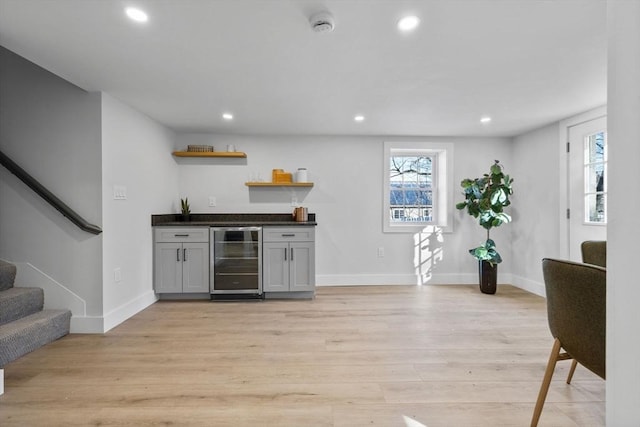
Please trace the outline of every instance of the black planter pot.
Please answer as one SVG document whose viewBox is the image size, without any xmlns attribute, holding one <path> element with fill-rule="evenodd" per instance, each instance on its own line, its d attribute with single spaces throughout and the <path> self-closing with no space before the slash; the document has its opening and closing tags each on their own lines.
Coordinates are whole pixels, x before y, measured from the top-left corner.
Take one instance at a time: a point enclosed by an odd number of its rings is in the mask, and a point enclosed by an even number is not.
<svg viewBox="0 0 640 427">
<path fill-rule="evenodd" d="M 191 214 L 181 214 L 181 221 L 184 222 L 189 222 L 191 220 L 190 215 Z"/>
<path fill-rule="evenodd" d="M 479 278 L 480 282 L 479 285 L 481 293 L 490 294 L 495 294 L 497 289 L 497 264 L 493 265 L 487 261 L 479 261 Z"/>
</svg>

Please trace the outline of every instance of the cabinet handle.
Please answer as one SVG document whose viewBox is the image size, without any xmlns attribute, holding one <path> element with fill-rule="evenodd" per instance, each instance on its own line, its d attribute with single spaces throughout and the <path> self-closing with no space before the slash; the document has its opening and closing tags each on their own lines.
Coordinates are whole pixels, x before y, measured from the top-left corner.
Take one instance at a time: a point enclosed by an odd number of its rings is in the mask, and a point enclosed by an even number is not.
<svg viewBox="0 0 640 427">
<path fill-rule="evenodd" d="M 284 248 L 284 260 L 287 261 L 287 248 Z"/>
<path fill-rule="evenodd" d="M 295 233 L 290 233 L 292 234 L 283 234 L 280 236 L 285 237 L 295 237 Z"/>
<path fill-rule="evenodd" d="M 186 262 L 187 262 L 187 250 L 185 247 L 183 250 L 183 261 Z"/>
<path fill-rule="evenodd" d="M 176 261 L 179 262 L 180 262 L 180 248 L 178 248 L 177 251 L 177 257 Z"/>
<path fill-rule="evenodd" d="M 290 260 L 293 261 L 294 259 L 294 250 L 295 249 L 291 248 L 291 255 Z"/>
<path fill-rule="evenodd" d="M 174 234 L 175 237 L 189 237 L 189 234 Z"/>
</svg>

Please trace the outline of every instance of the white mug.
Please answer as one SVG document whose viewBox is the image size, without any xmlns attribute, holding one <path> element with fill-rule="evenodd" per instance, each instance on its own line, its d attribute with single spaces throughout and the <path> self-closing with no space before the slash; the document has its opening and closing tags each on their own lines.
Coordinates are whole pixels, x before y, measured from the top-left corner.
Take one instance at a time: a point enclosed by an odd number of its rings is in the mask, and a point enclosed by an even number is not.
<svg viewBox="0 0 640 427">
<path fill-rule="evenodd" d="M 228 144 L 227 147 L 227 152 L 235 152 L 235 146 L 232 144 Z"/>
</svg>

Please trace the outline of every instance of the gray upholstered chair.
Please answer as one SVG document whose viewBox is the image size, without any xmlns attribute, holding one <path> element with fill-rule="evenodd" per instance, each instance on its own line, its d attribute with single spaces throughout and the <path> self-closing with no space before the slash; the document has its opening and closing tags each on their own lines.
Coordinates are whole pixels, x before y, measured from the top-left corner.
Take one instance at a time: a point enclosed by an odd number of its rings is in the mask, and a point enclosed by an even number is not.
<svg viewBox="0 0 640 427">
<path fill-rule="evenodd" d="M 595 265 L 544 258 L 542 263 L 547 299 L 548 322 L 554 342 L 538 397 L 531 423 L 532 427 L 537 426 L 557 361 L 562 360 L 573 359 L 604 379 L 605 375 L 606 298 L 606 269 Z M 570 375 L 567 384 L 572 380 Z"/>
<path fill-rule="evenodd" d="M 581 243 L 582 261 L 585 263 L 601 266 L 606 268 L 606 241 L 585 241 Z"/>
<path fill-rule="evenodd" d="M 592 240 L 588 241 L 581 242 L 581 247 L 582 261 L 585 263 L 600 266 L 606 268 L 606 241 L 599 241 Z M 568 376 L 567 381 L 568 385 L 570 383 L 578 363 L 574 358 Z"/>
</svg>

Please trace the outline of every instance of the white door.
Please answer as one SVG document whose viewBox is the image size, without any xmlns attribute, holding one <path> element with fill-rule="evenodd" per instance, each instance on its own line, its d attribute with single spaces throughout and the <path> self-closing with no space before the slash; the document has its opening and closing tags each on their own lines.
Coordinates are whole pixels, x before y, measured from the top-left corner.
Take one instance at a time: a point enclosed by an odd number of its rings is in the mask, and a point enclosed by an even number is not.
<svg viewBox="0 0 640 427">
<path fill-rule="evenodd" d="M 606 240 L 607 208 L 607 148 L 606 117 L 602 117 L 573 126 L 569 130 L 569 138 L 570 146 L 568 160 L 569 218 L 569 259 L 576 261 L 581 261 L 581 254 L 580 245 L 583 240 Z"/>
</svg>

